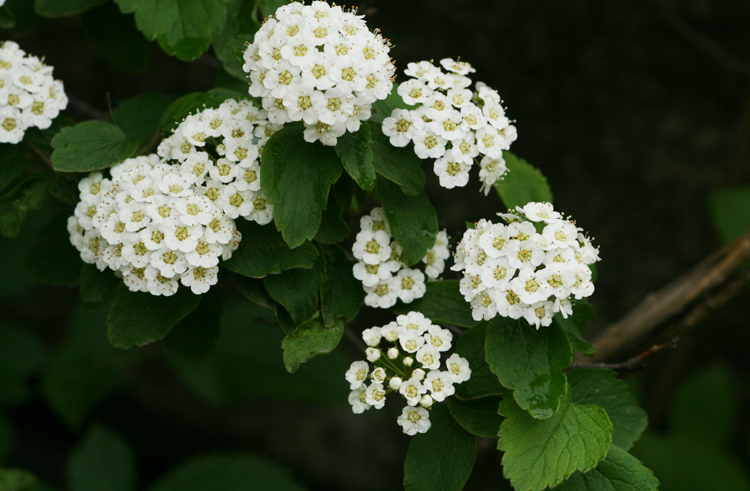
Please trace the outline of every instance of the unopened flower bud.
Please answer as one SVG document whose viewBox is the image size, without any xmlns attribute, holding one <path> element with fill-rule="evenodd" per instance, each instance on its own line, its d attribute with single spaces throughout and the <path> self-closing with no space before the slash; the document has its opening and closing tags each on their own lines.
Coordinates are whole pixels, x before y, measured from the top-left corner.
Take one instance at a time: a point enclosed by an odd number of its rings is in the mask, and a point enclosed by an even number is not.
<svg viewBox="0 0 750 491">
<path fill-rule="evenodd" d="M 390 348 L 387 353 L 389 359 L 396 359 L 398 356 L 399 352 L 397 348 L 393 347 L 394 348 Z"/>
<path fill-rule="evenodd" d="M 408 367 L 412 365 L 413 363 L 413 358 L 409 357 L 405 357 L 403 361 L 404 366 Z"/>
<path fill-rule="evenodd" d="M 401 387 L 402 383 L 402 379 L 398 377 L 392 377 L 389 383 L 390 388 L 394 390 L 398 390 Z"/>
<path fill-rule="evenodd" d="M 365 350 L 367 359 L 368 361 L 373 362 L 377 361 L 380 357 L 381 354 L 379 350 L 375 348 L 370 347 Z"/>
<path fill-rule="evenodd" d="M 432 406 L 433 402 L 433 398 L 429 395 L 425 395 L 421 398 L 420 403 L 420 405 L 425 408 L 428 408 Z"/>
<path fill-rule="evenodd" d="M 425 375 L 425 374 L 424 370 L 420 369 L 415 369 L 412 375 L 412 377 L 420 381 L 424 379 Z"/>
</svg>

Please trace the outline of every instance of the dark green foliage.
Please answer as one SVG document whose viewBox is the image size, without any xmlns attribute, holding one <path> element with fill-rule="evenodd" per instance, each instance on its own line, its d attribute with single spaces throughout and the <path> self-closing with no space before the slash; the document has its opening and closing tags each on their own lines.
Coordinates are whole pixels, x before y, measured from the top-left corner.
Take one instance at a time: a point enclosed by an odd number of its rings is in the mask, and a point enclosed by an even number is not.
<svg viewBox="0 0 750 491">
<path fill-rule="evenodd" d="M 137 143 L 129 140 L 124 132 L 119 128 L 111 124 L 97 120 L 89 120 L 70 127 L 63 128 L 52 140 L 52 146 L 55 150 L 52 154 L 51 159 L 55 169 L 62 172 L 87 172 L 105 169 L 123 161 L 133 155 L 138 149 Z"/>
<path fill-rule="evenodd" d="M 503 156 L 509 171 L 503 179 L 497 182 L 496 189 L 506 207 L 510 210 L 514 210 L 516 206 L 522 207 L 529 202 L 552 202 L 552 194 L 546 177 L 537 169 L 524 160 L 517 157 L 509 151 L 504 151 Z"/>
<path fill-rule="evenodd" d="M 127 442 L 120 436 L 100 425 L 94 425 L 86 434 L 80 445 L 73 451 L 68 468 L 69 483 L 71 491 L 98 491 L 104 489 L 111 491 L 136 491 L 136 473 L 135 458 Z"/>
<path fill-rule="evenodd" d="M 212 352 L 221 330 L 220 317 L 223 306 L 222 298 L 219 289 L 213 288 L 203 295 L 199 305 L 190 313 L 173 327 L 163 341 L 166 346 L 173 352 L 192 360 L 201 361 L 205 360 Z"/>
<path fill-rule="evenodd" d="M 121 15 L 117 7 L 111 3 L 106 3 L 83 14 L 82 18 L 85 32 L 90 44 L 99 56 L 118 70 L 130 74 L 142 73 L 148 66 L 151 56 L 152 45 L 136 28 L 132 15 Z M 46 0 L 54 2 L 59 2 L 59 0 Z"/>
<path fill-rule="evenodd" d="M 371 129 L 372 149 L 374 153 L 373 165 L 376 173 L 399 185 L 404 193 L 411 196 L 417 196 L 423 191 L 425 183 L 425 176 L 421 166 L 422 162 L 410 146 L 404 147 L 395 147 L 391 145 L 388 137 L 383 134 L 380 125 L 367 123 Z"/>
<path fill-rule="evenodd" d="M 428 250 L 434 246 L 436 235 L 438 231 L 437 215 L 428 198 L 423 192 L 414 197 L 404 194 L 399 186 L 385 179 L 378 179 L 378 188 L 382 205 L 392 233 L 396 241 L 403 249 L 401 260 L 404 264 L 413 265 L 422 259 Z"/>
<path fill-rule="evenodd" d="M 400 314 L 405 314 L 411 311 L 419 311 L 434 322 L 449 324 L 466 328 L 470 328 L 478 324 L 472 317 L 470 304 L 466 302 L 459 290 L 459 280 L 444 280 L 442 281 L 431 281 L 426 283 L 426 294 L 421 298 L 416 300 L 407 306 L 400 306 L 395 310 Z"/>
<path fill-rule="evenodd" d="M 325 326 L 321 316 L 317 316 L 297 326 L 295 330 L 284 339 L 282 343 L 284 364 L 290 373 L 294 373 L 302 363 L 306 362 L 317 355 L 331 352 L 338 344 L 343 334 L 344 326 L 340 321 L 329 327 Z"/>
<path fill-rule="evenodd" d="M 374 188 L 376 176 L 375 174 L 373 144 L 370 125 L 365 123 L 361 125 L 360 130 L 355 133 L 346 132 L 342 137 L 339 137 L 335 150 L 341 160 L 346 171 L 363 190 L 370 191 Z"/>
</svg>

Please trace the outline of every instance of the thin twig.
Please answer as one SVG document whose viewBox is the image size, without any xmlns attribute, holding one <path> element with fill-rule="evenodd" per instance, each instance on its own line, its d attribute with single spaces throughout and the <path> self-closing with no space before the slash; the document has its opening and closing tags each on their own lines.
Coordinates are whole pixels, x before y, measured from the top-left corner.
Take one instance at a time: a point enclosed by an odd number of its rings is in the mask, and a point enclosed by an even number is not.
<svg viewBox="0 0 750 491">
<path fill-rule="evenodd" d="M 675 337 L 670 342 L 659 345 L 654 345 L 650 348 L 642 353 L 626 361 L 618 363 L 597 363 L 575 362 L 568 367 L 566 371 L 578 368 L 590 368 L 609 369 L 621 372 L 641 370 L 644 366 L 644 359 L 654 353 L 666 348 L 675 349 L 680 338 Z"/>
</svg>

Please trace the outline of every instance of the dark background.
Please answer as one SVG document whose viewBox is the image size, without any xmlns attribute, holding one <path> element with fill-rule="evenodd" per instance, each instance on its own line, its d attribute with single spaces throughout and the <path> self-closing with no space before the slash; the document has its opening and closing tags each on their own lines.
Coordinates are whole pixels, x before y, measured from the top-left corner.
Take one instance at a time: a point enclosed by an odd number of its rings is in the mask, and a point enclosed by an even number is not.
<svg viewBox="0 0 750 491">
<path fill-rule="evenodd" d="M 598 316 L 589 328 L 592 335 L 722 245 L 713 224 L 708 199 L 713 190 L 746 184 L 750 159 L 750 2 L 725 0 L 522 1 L 372 0 L 359 5 L 370 27 L 378 27 L 394 46 L 391 53 L 400 71 L 411 61 L 459 57 L 477 68 L 473 78 L 499 91 L 520 135 L 511 150 L 539 168 L 548 177 L 558 209 L 574 217 L 600 247 L 599 278 L 592 301 Z M 407 441 L 395 423 L 396 413 L 355 416 L 333 396 L 326 399 L 334 406 L 281 401 L 261 395 L 250 401 L 246 393 L 220 403 L 195 394 L 163 346 L 149 346 L 130 358 L 122 370 L 123 384 L 109 395 L 86 421 L 102 421 L 126 437 L 139 456 L 140 483 L 144 486 L 186 457 L 211 451 L 252 450 L 288 466 L 298 479 L 314 489 L 398 489 Z M 44 55 L 72 99 L 66 115 L 78 120 L 107 116 L 109 98 L 112 105 L 144 92 L 163 92 L 178 95 L 227 83 L 230 77 L 217 74 L 218 61 L 209 53 L 191 65 L 166 56 L 154 44 L 147 70 L 132 76 L 114 70 L 91 50 L 78 17 L 45 21 L 12 37 L 29 53 Z M 644 374 L 629 378 L 641 395 L 655 431 L 669 431 L 669 409 L 675 387 L 706 366 L 721 363 L 729 375 L 738 415 L 750 411 L 747 352 L 750 340 L 744 297 L 705 323 L 674 352 L 655 354 Z M 84 430 L 71 431 L 51 412 L 40 395 L 8 410 L 16 432 L 16 443 L 5 464 L 29 469 L 57 488 L 65 487 L 65 459 Z M 77 288 L 47 288 L 25 279 L 0 298 L 3 318 L 30 329 L 50 353 L 67 337 L 62 328 L 75 313 Z M 476 177 L 462 190 L 440 189 L 430 167 L 426 165 L 430 197 L 455 244 L 466 221 L 490 218 L 503 208 L 495 192 L 482 196 Z M 478 464 L 469 487 L 473 489 L 498 489 L 500 479 L 493 441 L 480 441 Z M 738 424 L 724 447 L 748 469 L 748 423 L 745 418 Z M 361 356 L 345 338 L 338 354 L 345 364 Z M 365 311 L 354 330 L 378 323 L 383 314 Z M 104 339 L 105 329 L 100 317 L 90 321 L 90 334 Z M 347 391 L 337 379 L 336 396 Z M 229 300 L 237 296 L 233 289 L 223 291 Z M 31 386 L 41 385 L 37 374 Z"/>
</svg>

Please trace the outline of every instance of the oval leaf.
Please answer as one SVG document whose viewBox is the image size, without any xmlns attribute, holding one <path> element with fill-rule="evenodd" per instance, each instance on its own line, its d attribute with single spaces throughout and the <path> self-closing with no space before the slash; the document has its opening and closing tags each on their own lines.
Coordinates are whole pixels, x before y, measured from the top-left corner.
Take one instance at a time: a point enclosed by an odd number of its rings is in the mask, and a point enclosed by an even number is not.
<svg viewBox="0 0 750 491">
<path fill-rule="evenodd" d="M 55 170 L 66 172 L 89 172 L 104 169 L 119 163 L 132 156 L 138 149 L 137 143 L 128 140 L 124 132 L 114 125 L 98 120 L 89 120 L 70 127 L 63 128 L 52 140 L 51 144 L 54 149 L 51 158 Z"/>
<path fill-rule="evenodd" d="M 367 124 L 362 124 L 359 131 L 355 133 L 348 132 L 339 138 L 335 150 L 341 159 L 343 166 L 346 171 L 363 190 L 370 191 L 374 188 L 376 176 L 373 162 L 375 157 L 373 152 L 370 126 Z"/>
<path fill-rule="evenodd" d="M 546 178 L 540 171 L 524 160 L 517 157 L 509 151 L 504 151 L 503 156 L 509 171 L 502 180 L 498 181 L 495 187 L 503 202 L 509 210 L 513 210 L 517 205 L 522 207 L 529 202 L 552 202 L 552 193 Z"/>
<path fill-rule="evenodd" d="M 463 401 L 451 396 L 447 401 L 447 405 L 450 412 L 453 417 L 465 430 L 474 435 L 486 438 L 496 438 L 503 419 L 498 413 L 498 405 L 502 399 L 498 396 L 491 396 L 471 400 Z"/>
<path fill-rule="evenodd" d="M 416 300 L 407 306 L 399 306 L 395 311 L 400 314 L 405 314 L 411 311 L 417 311 L 423 314 L 434 322 L 469 328 L 473 327 L 479 323 L 472 318 L 470 304 L 465 301 L 463 295 L 459 292 L 459 280 L 449 280 L 445 281 L 430 281 L 426 283 L 426 294 L 421 298 Z"/>
<path fill-rule="evenodd" d="M 297 327 L 292 334 L 286 336 L 282 342 L 284 364 L 290 373 L 294 373 L 300 365 L 317 355 L 331 352 L 338 344 L 343 334 L 343 323 L 339 321 L 331 327 L 325 327 L 319 315 Z"/>
<path fill-rule="evenodd" d="M 646 467 L 637 459 L 619 447 L 612 445 L 605 459 L 598 463 L 595 468 L 585 473 L 578 471 L 559 486 L 554 488 L 554 491 L 657 491 L 660 482 L 654 475 L 652 471 Z"/>
<path fill-rule="evenodd" d="M 88 431 L 80 445 L 72 454 L 68 469 L 70 487 L 71 491 L 99 491 L 103 489 L 110 491 L 133 491 L 136 487 L 136 472 L 134 456 L 126 441 L 122 437 L 99 425 L 95 425 Z"/>
<path fill-rule="evenodd" d="M 425 174 L 421 167 L 422 162 L 416 154 L 411 146 L 403 147 L 394 147 L 383 133 L 380 125 L 372 123 L 367 123 L 371 128 L 372 147 L 374 154 L 373 164 L 376 172 L 391 181 L 399 185 L 404 193 L 411 196 L 419 195 L 423 191 L 425 183 Z"/>
</svg>

